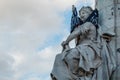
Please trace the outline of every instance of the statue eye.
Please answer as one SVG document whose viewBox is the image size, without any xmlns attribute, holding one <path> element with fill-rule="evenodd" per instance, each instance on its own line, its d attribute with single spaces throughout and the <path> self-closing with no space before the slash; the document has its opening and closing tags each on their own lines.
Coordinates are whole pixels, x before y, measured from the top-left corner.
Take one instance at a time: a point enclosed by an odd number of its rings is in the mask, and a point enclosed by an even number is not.
<svg viewBox="0 0 120 80">
<path fill-rule="evenodd" d="M 83 15 L 86 13 L 82 12 Z"/>
</svg>

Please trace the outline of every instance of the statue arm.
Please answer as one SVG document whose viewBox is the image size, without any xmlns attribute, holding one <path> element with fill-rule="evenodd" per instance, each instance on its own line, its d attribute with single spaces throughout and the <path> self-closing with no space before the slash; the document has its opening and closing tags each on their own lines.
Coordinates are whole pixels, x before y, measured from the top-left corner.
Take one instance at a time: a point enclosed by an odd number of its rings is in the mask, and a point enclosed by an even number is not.
<svg viewBox="0 0 120 80">
<path fill-rule="evenodd" d="M 66 41 L 63 41 L 61 45 L 64 46 L 69 44 L 69 42 L 76 38 L 80 33 L 80 31 L 81 30 L 77 29 L 75 30 L 67 37 Z"/>
<path fill-rule="evenodd" d="M 87 34 L 89 32 L 90 28 L 90 27 L 92 23 L 88 22 L 85 23 L 77 28 L 67 37 L 66 41 L 63 41 L 62 45 L 66 45 L 70 43 L 69 42 L 76 38 L 80 35 L 83 34 Z"/>
<path fill-rule="evenodd" d="M 67 43 L 68 43 L 72 40 L 76 38 L 78 38 L 76 37 L 80 35 L 80 31 L 81 30 L 77 29 L 75 30 L 67 37 L 66 42 Z"/>
</svg>

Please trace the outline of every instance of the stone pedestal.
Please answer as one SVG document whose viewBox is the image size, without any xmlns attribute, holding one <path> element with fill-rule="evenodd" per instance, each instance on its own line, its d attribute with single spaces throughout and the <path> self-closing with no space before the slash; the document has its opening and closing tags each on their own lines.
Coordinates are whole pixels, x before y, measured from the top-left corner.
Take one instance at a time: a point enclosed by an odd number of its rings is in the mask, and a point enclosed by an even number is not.
<svg viewBox="0 0 120 80">
<path fill-rule="evenodd" d="M 96 7 L 99 11 L 99 23 L 102 28 L 103 32 L 105 33 L 109 33 L 113 34 L 111 33 L 115 34 L 114 38 L 113 36 L 111 42 L 109 43 L 111 47 L 115 57 L 116 57 L 116 64 L 118 65 L 117 68 L 117 69 L 114 73 L 114 80 L 118 80 L 120 79 L 119 75 L 120 71 L 119 72 L 120 66 L 119 67 L 120 63 L 120 0 L 96 0 Z"/>
</svg>

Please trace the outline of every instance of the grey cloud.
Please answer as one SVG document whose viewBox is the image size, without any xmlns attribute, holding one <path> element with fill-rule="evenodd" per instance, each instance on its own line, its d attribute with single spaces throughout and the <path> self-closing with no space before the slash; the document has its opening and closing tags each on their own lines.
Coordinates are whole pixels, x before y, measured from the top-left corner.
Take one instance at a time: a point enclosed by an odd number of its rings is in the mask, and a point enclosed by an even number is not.
<svg viewBox="0 0 120 80">
<path fill-rule="evenodd" d="M 9 39 L 0 41 L 2 43 L 6 43 L 10 42 L 11 43 L 10 47 L 22 48 L 28 50 L 25 48 L 29 48 L 31 49 L 35 46 L 42 45 L 48 36 L 52 36 L 51 35 L 56 33 L 60 31 L 61 29 L 60 25 L 61 26 L 63 26 L 62 23 L 62 18 L 54 8 L 55 6 L 50 3 L 50 1 L 45 0 L 41 1 L 35 0 L 13 0 L 9 1 L 5 0 L 1 0 L 1 5 L 3 2 L 4 6 L 3 4 L 0 11 L 1 12 L 0 15 L 2 18 L 0 18 L 0 31 L 1 37 L 9 37 L 7 38 Z M 5 44 L 3 45 L 7 45 L 9 44 Z"/>
<path fill-rule="evenodd" d="M 14 61 L 13 57 L 8 54 L 4 54 L 6 53 L 2 54 L 0 52 L 0 80 L 6 80 L 13 79 L 14 75 L 13 77 L 14 72 L 15 72 L 13 68 L 14 62 Z"/>
<path fill-rule="evenodd" d="M 52 67 L 55 55 L 56 54 L 61 50 L 61 47 L 59 46 L 48 47 L 40 51 L 36 50 L 41 46 L 44 45 L 46 40 L 50 40 L 49 39 L 51 36 L 59 33 L 60 34 L 66 35 L 66 30 L 62 29 L 67 26 L 65 26 L 63 20 L 65 18 L 58 13 L 62 13 L 69 8 L 74 0 L 69 0 L 71 1 L 67 2 L 64 0 L 17 0 L 0 0 L 0 74 L 3 74 L 0 76 L 0 80 L 18 80 L 26 74 L 33 72 L 33 73 L 43 75 L 41 74 L 46 74 L 48 75 L 51 70 L 51 66 Z M 30 80 L 35 79 L 31 77 Z M 41 78 L 41 80 L 46 80 L 42 78 Z M 49 78 L 45 79 L 47 80 Z M 49 64 L 49 68 L 48 66 Z"/>
<path fill-rule="evenodd" d="M 60 16 L 53 7 L 55 7 L 49 1 L 45 0 L 40 1 L 38 0 L 9 0 L 0 0 L 1 7 L 0 8 L 0 38 L 1 36 L 0 43 L 0 75 L 0 80 L 19 80 L 23 75 L 33 71 L 36 73 L 37 72 L 41 73 L 40 72 L 40 65 L 42 65 L 39 58 L 36 54 L 37 53 L 36 49 L 43 44 L 46 39 L 53 34 L 59 32 L 61 24 L 62 24 L 62 17 L 60 17 Z M 46 62 L 45 65 L 48 65 Z M 34 54 L 33 56 L 31 55 Z M 21 57 L 19 56 L 22 55 Z"/>
</svg>

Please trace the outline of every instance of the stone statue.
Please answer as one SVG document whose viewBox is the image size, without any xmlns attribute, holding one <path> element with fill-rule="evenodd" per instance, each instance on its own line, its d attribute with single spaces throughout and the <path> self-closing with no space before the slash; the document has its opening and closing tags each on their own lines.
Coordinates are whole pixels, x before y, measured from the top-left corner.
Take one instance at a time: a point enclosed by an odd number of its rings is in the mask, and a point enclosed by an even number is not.
<svg viewBox="0 0 120 80">
<path fill-rule="evenodd" d="M 72 16 L 72 20 L 71 20 L 72 24 L 71 29 L 72 29 L 70 34 L 66 40 L 62 42 L 63 49 L 62 53 L 61 53 L 56 56 L 52 72 L 51 71 L 51 76 L 52 80 L 110 80 L 112 74 L 115 69 L 116 66 L 115 59 L 112 52 L 110 47 L 108 44 L 110 37 L 109 39 L 109 35 L 107 38 L 103 36 L 102 32 L 100 31 L 100 27 L 98 23 L 98 13 L 97 9 L 93 10 L 91 7 L 87 6 L 86 7 L 82 7 L 79 12 L 80 19 L 77 15 Z M 70 48 L 69 46 L 69 42 L 74 39 L 76 39 L 76 47 L 74 48 Z M 73 6 L 73 14 L 75 10 L 76 12 L 75 6 Z M 73 22 L 72 21 L 76 20 L 77 21 Z"/>
</svg>

